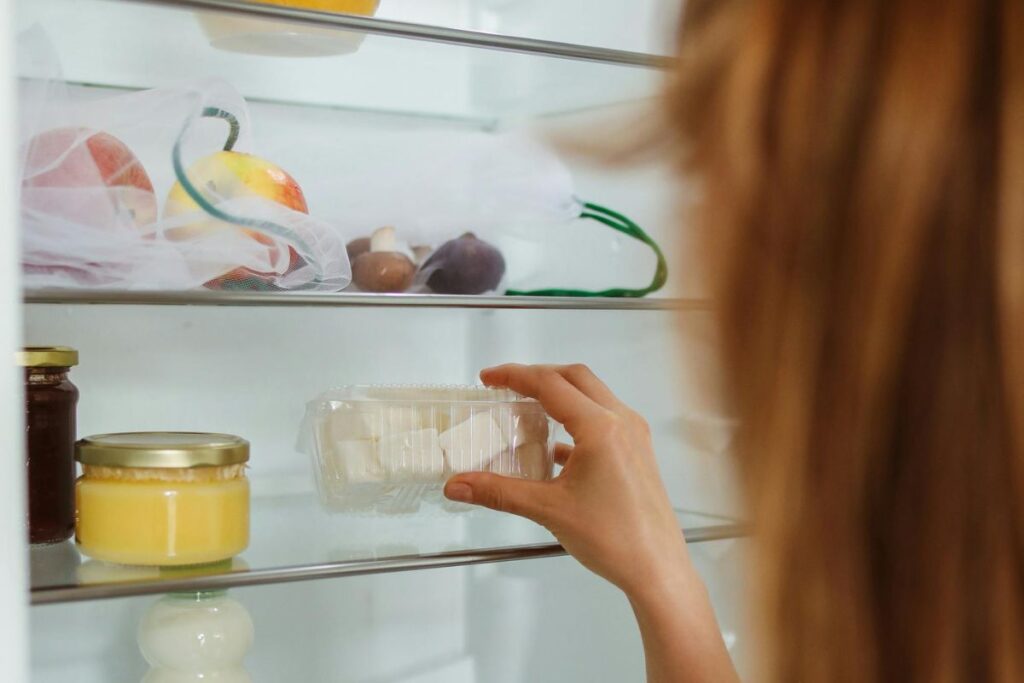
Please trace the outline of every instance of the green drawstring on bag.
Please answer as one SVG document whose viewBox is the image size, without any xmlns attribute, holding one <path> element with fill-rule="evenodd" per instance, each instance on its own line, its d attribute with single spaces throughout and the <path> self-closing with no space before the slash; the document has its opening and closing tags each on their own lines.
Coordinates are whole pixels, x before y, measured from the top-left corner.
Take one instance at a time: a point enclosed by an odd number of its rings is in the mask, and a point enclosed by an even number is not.
<svg viewBox="0 0 1024 683">
<path fill-rule="evenodd" d="M 586 201 L 579 217 L 597 221 L 646 244 L 654 251 L 657 261 L 653 279 L 648 286 L 640 289 L 614 288 L 598 291 L 568 289 L 508 290 L 504 293 L 509 296 L 611 297 L 642 297 L 658 290 L 666 283 L 668 271 L 666 260 L 660 247 L 646 232 L 626 216 L 599 205 Z"/>
</svg>

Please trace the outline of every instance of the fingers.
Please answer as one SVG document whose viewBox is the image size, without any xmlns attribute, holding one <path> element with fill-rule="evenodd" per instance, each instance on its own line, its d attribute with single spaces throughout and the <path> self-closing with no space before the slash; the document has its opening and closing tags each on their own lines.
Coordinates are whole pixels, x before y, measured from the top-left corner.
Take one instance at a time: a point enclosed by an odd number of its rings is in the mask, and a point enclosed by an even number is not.
<svg viewBox="0 0 1024 683">
<path fill-rule="evenodd" d="M 538 400 L 550 416 L 565 426 L 569 433 L 576 436 L 580 428 L 589 419 L 607 416 L 607 410 L 586 395 L 563 376 L 549 366 L 509 364 L 481 371 L 481 380 L 489 386 L 496 386 L 509 388 L 521 394 Z"/>
<path fill-rule="evenodd" d="M 548 519 L 548 513 L 551 509 L 555 486 L 550 482 L 539 482 L 479 472 L 456 475 L 447 482 L 444 490 L 445 496 L 454 501 L 470 503 L 497 510 L 522 516 L 542 524 Z"/>
<path fill-rule="evenodd" d="M 603 381 L 585 364 L 572 364 L 570 365 L 537 365 L 533 366 L 505 365 L 486 369 L 481 372 L 481 378 L 486 383 L 490 383 L 489 378 L 507 376 L 507 372 L 512 368 L 516 368 L 515 372 L 519 372 L 518 368 L 523 368 L 554 372 L 560 375 L 582 393 L 593 401 L 609 410 L 618 411 L 626 407 Z"/>
<path fill-rule="evenodd" d="M 572 453 L 574 447 L 567 444 L 559 442 L 555 444 L 554 453 L 554 463 L 561 465 L 565 465 Z"/>
<path fill-rule="evenodd" d="M 557 372 L 583 393 L 597 403 L 609 410 L 618 411 L 626 407 L 611 390 L 587 365 L 581 364 L 558 366 L 546 366 Z"/>
</svg>

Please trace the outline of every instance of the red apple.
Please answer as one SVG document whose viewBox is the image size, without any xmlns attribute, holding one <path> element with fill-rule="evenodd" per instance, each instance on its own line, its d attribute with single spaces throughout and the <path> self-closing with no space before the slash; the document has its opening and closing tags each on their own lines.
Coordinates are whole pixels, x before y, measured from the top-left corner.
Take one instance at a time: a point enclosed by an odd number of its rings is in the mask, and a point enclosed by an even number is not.
<svg viewBox="0 0 1024 683">
<path fill-rule="evenodd" d="M 107 227 L 122 220 L 139 227 L 153 223 L 157 217 L 157 203 L 150 178 L 138 158 L 122 141 L 109 133 L 69 127 L 50 130 L 36 136 L 28 143 L 23 188 L 74 188 L 107 187 L 111 192 L 74 195 L 70 193 L 66 195 L 43 193 L 25 200 L 34 208 L 96 227 Z"/>
<path fill-rule="evenodd" d="M 300 213 L 308 213 L 306 201 L 301 189 L 293 177 L 273 163 L 253 155 L 231 151 L 220 151 L 196 162 L 186 173 L 192 184 L 215 198 L 226 199 L 248 196 L 264 197 Z M 188 239 L 218 230 L 241 230 L 249 237 L 271 250 L 271 257 L 276 257 L 276 245 L 273 239 L 260 231 L 242 228 L 211 217 L 204 216 L 185 226 L 171 228 L 166 233 L 169 239 Z M 176 183 L 169 192 L 164 211 L 165 218 L 173 218 L 189 214 L 201 215 L 202 210 L 180 183 Z M 207 287 L 220 289 L 238 285 L 258 287 L 266 282 L 268 273 L 257 273 L 247 268 L 239 267 L 206 283 Z M 289 272 L 304 264 L 300 256 L 289 246 Z"/>
</svg>

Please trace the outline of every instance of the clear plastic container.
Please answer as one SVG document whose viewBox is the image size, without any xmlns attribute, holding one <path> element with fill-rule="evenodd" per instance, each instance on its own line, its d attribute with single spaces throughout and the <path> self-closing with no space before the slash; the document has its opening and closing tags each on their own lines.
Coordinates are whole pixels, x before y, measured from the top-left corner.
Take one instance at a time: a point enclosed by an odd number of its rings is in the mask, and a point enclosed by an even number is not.
<svg viewBox="0 0 1024 683">
<path fill-rule="evenodd" d="M 363 32 L 313 27 L 292 22 L 267 20 L 210 12 L 201 12 L 196 15 L 200 25 L 213 47 L 232 52 L 266 56 L 301 57 L 319 57 L 355 53 L 359 48 L 367 35 Z M 375 16 L 380 0 L 254 0 L 260 4 L 280 5 L 284 7 L 363 16 Z"/>
<path fill-rule="evenodd" d="M 352 386 L 329 391 L 309 402 L 299 445 L 312 455 L 321 499 L 326 508 L 338 511 L 373 511 L 385 513 L 407 513 L 419 510 L 422 502 L 441 503 L 451 510 L 469 509 L 466 505 L 449 503 L 442 494 L 445 481 L 457 472 L 488 471 L 507 476 L 538 480 L 551 478 L 556 425 L 537 402 L 510 391 L 476 387 L 406 386 Z"/>
</svg>

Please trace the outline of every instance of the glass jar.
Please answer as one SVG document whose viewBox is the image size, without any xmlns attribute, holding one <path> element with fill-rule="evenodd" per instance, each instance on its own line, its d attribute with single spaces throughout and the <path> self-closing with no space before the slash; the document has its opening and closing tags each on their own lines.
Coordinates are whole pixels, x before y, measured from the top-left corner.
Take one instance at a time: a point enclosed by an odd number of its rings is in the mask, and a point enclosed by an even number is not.
<svg viewBox="0 0 1024 683">
<path fill-rule="evenodd" d="M 76 443 L 76 456 L 84 470 L 76 485 L 77 511 L 76 539 L 83 553 L 98 560 L 129 565 L 168 566 L 203 564 L 227 560 L 246 548 L 249 540 L 249 484 L 244 472 L 249 456 L 249 442 L 234 435 L 185 432 L 144 432 L 92 436 Z"/>
<path fill-rule="evenodd" d="M 25 431 L 29 541 L 34 544 L 58 543 L 67 540 L 73 533 L 75 520 L 74 495 L 75 472 L 74 447 L 76 435 L 76 408 L 79 395 L 77 388 L 68 378 L 69 369 L 78 364 L 78 351 L 65 347 L 29 347 L 16 354 L 16 362 L 25 369 Z"/>
<path fill-rule="evenodd" d="M 144 681 L 199 681 L 214 680 L 218 683 L 252 683 L 244 667 L 244 659 L 254 640 L 254 625 L 246 607 L 220 590 L 196 593 L 172 593 L 155 602 L 143 616 L 137 632 L 138 643 L 143 656 L 151 668 Z"/>
</svg>

